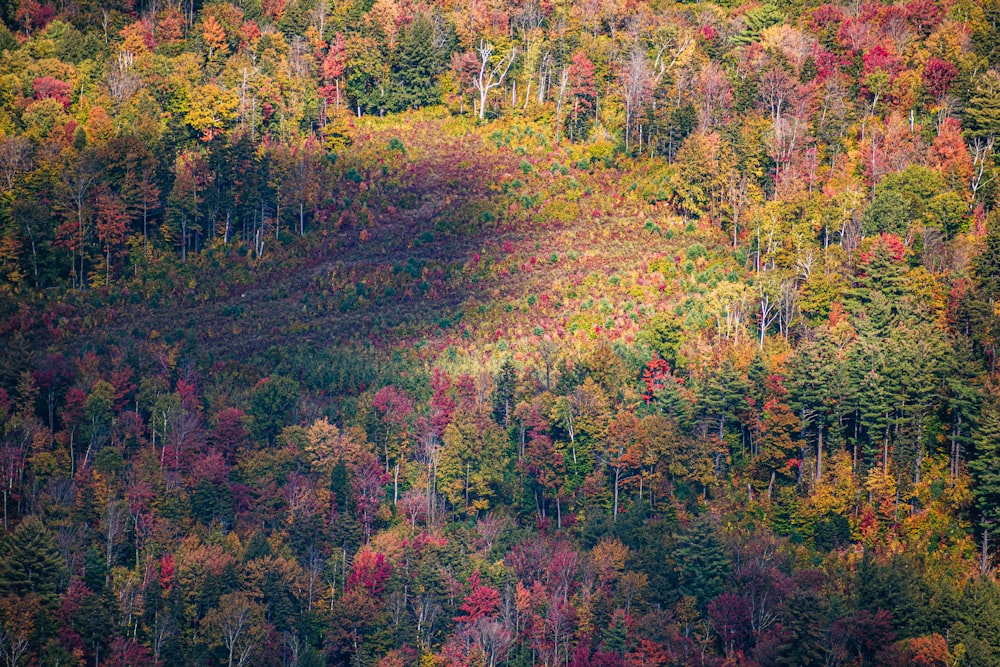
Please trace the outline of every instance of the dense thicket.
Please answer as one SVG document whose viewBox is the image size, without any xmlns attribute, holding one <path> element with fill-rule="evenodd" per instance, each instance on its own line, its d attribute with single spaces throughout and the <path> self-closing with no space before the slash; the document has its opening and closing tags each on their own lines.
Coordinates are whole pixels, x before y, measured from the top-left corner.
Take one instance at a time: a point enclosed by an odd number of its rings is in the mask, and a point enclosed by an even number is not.
<svg viewBox="0 0 1000 667">
<path fill-rule="evenodd" d="M 1000 127 L 1000 3 L 968 0 L 851 3 L 451 2 L 279 0 L 177 4 L 25 0 L 0 6 L 0 437 L 0 653 L 7 665 L 706 665 L 1000 665 L 1000 591 L 995 578 L 1000 522 L 1000 406 L 996 362 L 1000 323 L 1000 237 L 995 140 Z"/>
</svg>

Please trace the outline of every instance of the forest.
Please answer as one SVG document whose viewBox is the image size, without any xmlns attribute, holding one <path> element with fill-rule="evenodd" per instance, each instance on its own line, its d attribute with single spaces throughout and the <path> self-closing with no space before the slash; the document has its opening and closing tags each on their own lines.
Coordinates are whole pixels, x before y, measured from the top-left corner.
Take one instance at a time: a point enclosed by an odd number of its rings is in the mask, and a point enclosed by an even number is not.
<svg viewBox="0 0 1000 667">
<path fill-rule="evenodd" d="M 5 666 L 667 667 L 1000 667 L 1000 146 L 1000 0 L 685 1 L 633 0 L 0 0 L 0 656 Z"/>
</svg>

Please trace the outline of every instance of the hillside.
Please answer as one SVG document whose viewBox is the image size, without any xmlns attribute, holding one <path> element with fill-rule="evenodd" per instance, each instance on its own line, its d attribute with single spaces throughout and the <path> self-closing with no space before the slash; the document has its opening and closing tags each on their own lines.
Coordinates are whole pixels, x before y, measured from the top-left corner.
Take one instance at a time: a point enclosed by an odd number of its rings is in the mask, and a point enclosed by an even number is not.
<svg viewBox="0 0 1000 667">
<path fill-rule="evenodd" d="M 0 653 L 8 665 L 361 665 L 365 666 L 990 665 L 1000 662 L 1000 588 L 996 577 L 1000 487 L 1000 400 L 996 370 L 1000 245 L 995 137 L 1000 128 L 1000 6 L 993 2 L 808 3 L 534 2 L 413 3 L 396 0 L 102 4 L 25 2 L 0 9 L 0 501 Z"/>
</svg>

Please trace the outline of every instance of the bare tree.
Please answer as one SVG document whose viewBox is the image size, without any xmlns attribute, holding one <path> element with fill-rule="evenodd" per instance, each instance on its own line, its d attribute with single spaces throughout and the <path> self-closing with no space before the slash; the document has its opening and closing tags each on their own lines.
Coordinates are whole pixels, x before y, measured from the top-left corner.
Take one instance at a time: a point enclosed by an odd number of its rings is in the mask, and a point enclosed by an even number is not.
<svg viewBox="0 0 1000 667">
<path fill-rule="evenodd" d="M 433 594 L 425 592 L 411 597 L 410 603 L 416 624 L 417 639 L 421 649 L 428 647 L 434 634 L 434 629 L 436 622 L 443 611 Z"/>
<path fill-rule="evenodd" d="M 158 664 L 164 646 L 169 638 L 175 634 L 175 629 L 171 622 L 171 615 L 157 611 L 154 618 L 154 625 L 152 635 L 152 645 L 154 658 Z"/>
<path fill-rule="evenodd" d="M 476 642 L 480 645 L 487 667 L 494 667 L 506 658 L 513 641 L 511 634 L 500 622 L 489 619 L 479 619 L 474 629 Z"/>
<path fill-rule="evenodd" d="M 485 119 L 485 110 L 488 97 L 490 91 L 501 86 L 506 78 L 508 72 L 516 57 L 516 47 L 512 47 L 510 53 L 496 61 L 492 58 L 496 47 L 482 39 L 476 50 L 480 68 L 473 78 L 473 83 L 480 97 L 479 112 L 480 121 Z"/>
<path fill-rule="evenodd" d="M 652 88 L 653 78 L 648 59 L 640 44 L 636 42 L 633 46 L 621 75 L 621 82 L 623 88 L 626 114 L 625 125 L 625 147 L 628 152 L 630 145 L 630 139 L 633 128 L 638 125 L 638 116 L 642 107 L 648 99 Z"/>
<path fill-rule="evenodd" d="M 135 54 L 126 50 L 118 51 L 116 59 L 112 62 L 106 77 L 110 93 L 117 102 L 127 101 L 140 87 L 141 81 L 138 75 L 134 72 Z"/>
<path fill-rule="evenodd" d="M 780 283 L 777 296 L 777 305 L 779 329 L 787 341 L 791 324 L 795 317 L 797 311 L 798 301 L 798 291 L 796 282 L 794 278 L 788 278 Z"/>
<path fill-rule="evenodd" d="M 128 515 L 128 508 L 122 500 L 109 500 L 102 517 L 102 529 L 105 537 L 106 575 L 107 582 L 110 582 L 110 574 L 114 560 L 116 549 L 122 538 L 127 525 Z"/>
<path fill-rule="evenodd" d="M 9 195 L 12 190 L 17 179 L 31 168 L 32 161 L 31 156 L 31 145 L 29 140 L 21 136 L 7 136 L 0 139 L 0 180 L 4 193 Z"/>
<path fill-rule="evenodd" d="M 761 281 L 758 285 L 758 304 L 759 326 L 759 348 L 763 349 L 764 340 L 766 331 L 779 315 L 778 300 L 772 292 L 772 286 L 764 283 L 767 281 Z"/>
<path fill-rule="evenodd" d="M 721 67 L 712 61 L 698 72 L 697 82 L 693 82 L 693 90 L 699 98 L 698 123 L 698 132 L 706 132 L 710 130 L 721 115 L 732 103 L 732 89 L 725 72 Z"/>
<path fill-rule="evenodd" d="M 653 66 L 653 80 L 654 86 L 659 84 L 665 75 L 673 69 L 680 59 L 696 42 L 696 33 L 692 31 L 683 31 L 678 35 L 669 37 L 658 47 Z"/>
<path fill-rule="evenodd" d="M 994 148 L 995 136 L 991 135 L 974 137 L 970 145 L 973 161 L 973 172 L 970 181 L 970 190 L 973 197 L 969 206 L 973 206 L 978 192 L 994 178 L 993 174 L 987 171 L 987 165 Z"/>
</svg>

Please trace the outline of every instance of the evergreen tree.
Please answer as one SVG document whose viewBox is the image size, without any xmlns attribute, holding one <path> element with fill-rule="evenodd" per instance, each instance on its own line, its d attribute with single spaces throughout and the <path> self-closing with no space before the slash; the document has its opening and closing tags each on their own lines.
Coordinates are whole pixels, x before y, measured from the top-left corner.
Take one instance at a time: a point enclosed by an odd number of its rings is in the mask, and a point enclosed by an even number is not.
<svg viewBox="0 0 1000 667">
<path fill-rule="evenodd" d="M 435 77 L 442 69 L 444 61 L 442 51 L 435 45 L 435 25 L 428 15 L 421 14 L 415 18 L 403 35 L 395 54 L 391 75 L 392 89 L 388 106 L 392 111 L 400 111 L 410 108 L 418 108 L 439 103 L 440 96 Z"/>
<path fill-rule="evenodd" d="M 498 423 L 502 423 L 506 428 L 509 424 L 509 418 L 514 401 L 517 381 L 517 370 L 510 358 L 506 358 L 495 378 L 495 387 L 493 396 L 494 416 Z"/>
<path fill-rule="evenodd" d="M 968 467 L 972 480 L 972 493 L 981 526 L 992 533 L 1000 523 L 1000 408 L 994 404 L 983 411 L 978 431 L 973 440 L 974 452 L 968 463 Z"/>
<path fill-rule="evenodd" d="M 331 473 L 330 489 L 336 509 L 330 528 L 331 544 L 335 548 L 339 547 L 343 552 L 352 553 L 359 547 L 362 541 L 362 527 L 355 515 L 355 507 L 354 496 L 346 464 L 340 458 Z"/>
<path fill-rule="evenodd" d="M 331 473 L 330 488 L 338 512 L 354 515 L 354 497 L 347 468 L 343 458 L 339 458 Z"/>
<path fill-rule="evenodd" d="M 787 635 L 776 651 L 775 664 L 780 666 L 797 667 L 820 667 L 826 664 L 827 650 L 822 606 L 819 598 L 815 593 L 800 590 L 792 594 L 784 604 L 783 623 Z"/>
<path fill-rule="evenodd" d="M 982 252 L 973 260 L 973 275 L 977 290 L 977 296 L 992 304 L 1000 295 L 1000 215 L 994 214 L 989 217 L 986 235 Z"/>
<path fill-rule="evenodd" d="M 989 70 L 980 76 L 978 84 L 966 107 L 967 124 L 969 128 L 969 134 L 975 137 L 995 136 L 1000 133 L 1000 74 L 994 70 Z"/>
<path fill-rule="evenodd" d="M 875 616 L 880 609 L 892 612 L 895 630 L 901 639 L 922 635 L 926 631 L 930 607 L 927 587 L 922 578 L 920 564 L 902 555 L 896 555 L 886 563 L 879 563 L 866 551 L 857 575 L 858 589 L 858 605 Z"/>
<path fill-rule="evenodd" d="M 695 598 L 701 608 L 721 593 L 730 570 L 730 559 L 710 520 L 703 518 L 695 521 L 685 537 L 681 540 L 674 554 L 677 564 L 679 584 L 681 593 Z"/>
<path fill-rule="evenodd" d="M 972 275 L 974 287 L 962 300 L 960 311 L 961 321 L 956 325 L 965 335 L 970 337 L 975 345 L 986 357 L 991 371 L 995 371 L 998 343 L 1000 339 L 1000 319 L 994 306 L 1000 296 L 1000 215 L 995 210 L 989 219 L 982 251 L 974 260 Z"/>
<path fill-rule="evenodd" d="M 709 376 L 699 394 L 699 405 L 703 411 L 701 416 L 711 424 L 710 430 L 714 430 L 720 440 L 724 440 L 726 423 L 735 421 L 737 413 L 745 408 L 745 399 L 748 394 L 749 388 L 747 381 L 727 359 L 717 371 Z"/>
<path fill-rule="evenodd" d="M 980 578 L 966 584 L 956 610 L 956 623 L 951 627 L 949 635 L 953 637 L 956 645 L 961 644 L 964 648 L 965 655 L 962 664 L 986 667 L 1000 667 L 1000 589 L 995 582 L 987 578 Z"/>
<path fill-rule="evenodd" d="M 840 371 L 836 347 L 825 329 L 821 329 L 820 334 L 815 341 L 807 341 L 802 343 L 794 360 L 789 384 L 790 396 L 790 405 L 802 421 L 803 428 L 811 430 L 815 435 L 815 447 L 816 459 L 814 472 L 816 479 L 821 479 L 823 470 L 824 444 L 835 403 L 834 391 L 838 384 L 835 380 Z"/>
<path fill-rule="evenodd" d="M 65 562 L 59 552 L 52 534 L 37 517 L 32 516 L 25 519 L 6 540 L 0 562 L 0 592 L 4 595 L 25 595 L 31 593 L 38 595 L 44 602 L 51 602 L 55 600 L 63 587 L 66 570 Z"/>
<path fill-rule="evenodd" d="M 272 550 L 268 541 L 266 533 L 259 529 L 254 532 L 243 553 L 243 561 L 247 562 L 272 555 Z"/>
<path fill-rule="evenodd" d="M 958 475 L 971 443 L 971 433 L 980 416 L 983 397 L 979 377 L 983 370 L 981 364 L 974 360 L 969 343 L 961 339 L 957 339 L 952 352 L 946 360 L 944 372 L 944 408 L 947 414 L 949 428 L 947 436 L 950 452 L 950 472 L 953 478 Z"/>
</svg>

